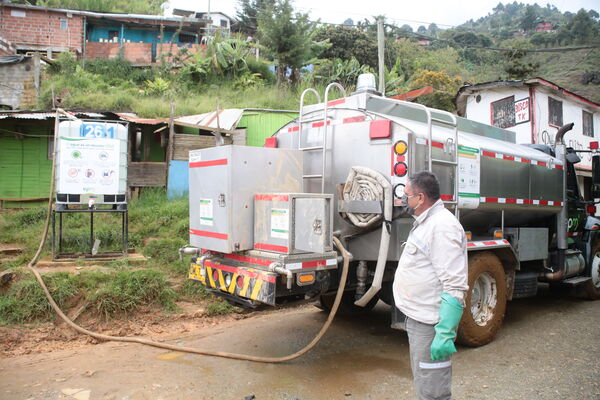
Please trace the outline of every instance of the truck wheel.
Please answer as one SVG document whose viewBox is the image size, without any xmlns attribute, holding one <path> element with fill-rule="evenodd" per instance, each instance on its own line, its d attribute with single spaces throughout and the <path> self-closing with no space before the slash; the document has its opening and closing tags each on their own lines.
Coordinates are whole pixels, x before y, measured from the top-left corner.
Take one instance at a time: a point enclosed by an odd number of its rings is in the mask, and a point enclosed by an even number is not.
<svg viewBox="0 0 600 400">
<path fill-rule="evenodd" d="M 505 313 L 507 297 L 507 290 L 504 270 L 500 261 L 496 255 L 488 251 L 476 253 L 469 258 L 468 289 L 465 301 L 466 306 L 458 329 L 458 342 L 464 345 L 475 347 L 484 345 L 492 341 L 502 323 Z"/>
<path fill-rule="evenodd" d="M 355 298 L 355 291 L 348 291 L 343 294 L 340 305 L 338 309 L 338 314 L 343 315 L 352 316 L 365 314 L 374 308 L 380 298 L 376 296 L 364 307 L 357 306 L 354 304 Z M 328 293 L 320 296 L 319 301 L 316 306 L 325 311 L 330 311 L 333 306 L 336 293 Z"/>
<path fill-rule="evenodd" d="M 596 300 L 600 299 L 600 241 L 596 241 L 592 250 L 591 265 L 586 268 L 585 275 L 591 277 L 591 280 L 586 283 L 581 289 L 581 297 L 591 300 Z"/>
</svg>

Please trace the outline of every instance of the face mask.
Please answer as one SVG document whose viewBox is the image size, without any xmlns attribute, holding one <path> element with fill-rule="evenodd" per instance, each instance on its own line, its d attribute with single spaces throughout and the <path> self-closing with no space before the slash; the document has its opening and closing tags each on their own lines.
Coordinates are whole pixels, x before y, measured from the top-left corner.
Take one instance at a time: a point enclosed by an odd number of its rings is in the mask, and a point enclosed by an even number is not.
<svg viewBox="0 0 600 400">
<path fill-rule="evenodd" d="M 408 197 L 405 193 L 401 198 L 401 200 L 404 206 L 404 211 L 409 215 L 414 217 L 415 210 L 419 208 L 421 204 L 417 205 L 416 207 L 412 207 L 409 205 L 408 204 Z"/>
</svg>

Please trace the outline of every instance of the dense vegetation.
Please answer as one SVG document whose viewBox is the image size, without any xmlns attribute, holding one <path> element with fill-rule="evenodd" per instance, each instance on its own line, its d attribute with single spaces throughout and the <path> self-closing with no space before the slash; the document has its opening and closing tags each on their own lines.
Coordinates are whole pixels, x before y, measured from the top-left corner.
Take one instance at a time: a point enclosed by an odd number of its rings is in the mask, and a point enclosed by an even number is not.
<svg viewBox="0 0 600 400">
<path fill-rule="evenodd" d="M 158 66 L 136 69 L 123 60 L 92 60 L 84 63 L 65 53 L 49 69 L 43 87 L 40 108 L 48 108 L 58 104 L 67 107 L 136 112 L 145 117 L 166 117 L 173 102 L 178 115 L 203 113 L 221 107 L 260 107 L 297 110 L 299 94 L 305 87 L 314 86 L 321 89 L 332 80 L 340 82 L 351 90 L 359 74 L 377 71 L 377 46 L 375 20 L 365 20 L 354 24 L 350 19 L 342 26 L 323 25 L 310 21 L 307 14 L 295 12 L 291 0 L 241 0 L 239 4 L 237 32 L 228 37 L 214 37 L 203 54 L 189 54 L 185 49 L 177 54 L 162 54 Z M 454 110 L 453 99 L 458 88 L 467 81 L 473 83 L 505 79 L 522 79 L 539 76 L 596 101 L 600 101 L 600 19 L 595 10 L 562 13 L 554 6 L 526 5 L 515 2 L 504 5 L 500 3 L 486 16 L 451 29 L 442 30 L 434 24 L 419 27 L 415 32 L 410 26 L 385 25 L 386 96 L 425 86 L 433 85 L 435 92 L 416 100 L 429 106 Z M 551 22 L 552 31 L 535 32 L 539 22 Z M 63 6 L 73 3 L 99 4 L 103 1 L 53 1 Z M 579 46 L 583 49 L 563 50 Z M 262 57 L 255 57 L 258 49 Z"/>
</svg>

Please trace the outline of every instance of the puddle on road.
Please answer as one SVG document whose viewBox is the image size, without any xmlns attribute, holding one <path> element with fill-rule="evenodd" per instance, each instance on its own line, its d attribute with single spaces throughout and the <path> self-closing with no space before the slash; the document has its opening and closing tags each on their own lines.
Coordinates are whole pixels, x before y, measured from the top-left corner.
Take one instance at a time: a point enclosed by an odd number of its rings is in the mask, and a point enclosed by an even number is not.
<svg viewBox="0 0 600 400">
<path fill-rule="evenodd" d="M 254 382 L 258 391 L 266 385 L 272 385 L 272 382 L 277 382 L 277 389 L 290 394 L 303 393 L 310 399 L 317 398 L 338 398 L 346 392 L 350 392 L 354 397 L 365 394 L 365 390 L 370 391 L 374 385 L 384 385 L 402 380 L 412 380 L 408 355 L 396 348 L 390 349 L 376 348 L 370 349 L 363 347 L 355 350 L 346 350 L 333 353 L 326 353 L 315 349 L 310 357 L 293 361 L 283 364 L 259 364 L 253 365 L 252 369 L 260 376 L 268 377 L 268 382 Z M 378 378 L 374 380 L 374 371 L 379 372 Z"/>
<path fill-rule="evenodd" d="M 169 353 L 164 353 L 153 357 L 156 359 L 172 362 L 174 363 L 188 365 L 192 365 L 192 362 L 188 360 L 181 358 L 186 354 L 182 352 L 167 352 Z"/>
</svg>

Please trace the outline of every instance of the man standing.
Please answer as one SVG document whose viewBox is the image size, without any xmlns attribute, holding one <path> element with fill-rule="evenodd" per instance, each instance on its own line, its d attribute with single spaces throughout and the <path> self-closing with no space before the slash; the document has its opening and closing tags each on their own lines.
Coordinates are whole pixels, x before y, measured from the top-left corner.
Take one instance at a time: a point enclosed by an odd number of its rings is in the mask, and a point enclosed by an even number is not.
<svg viewBox="0 0 600 400">
<path fill-rule="evenodd" d="M 410 177 L 405 189 L 404 200 L 405 210 L 416 219 L 404 247 L 394 278 L 393 289 L 395 306 L 406 315 L 406 328 L 408 335 L 412 370 L 417 397 L 421 400 L 451 400 L 451 382 L 452 372 L 450 355 L 456 351 L 454 341 L 464 305 L 465 292 L 468 288 L 467 281 L 467 262 L 466 237 L 463 228 L 451 212 L 446 209 L 440 198 L 439 182 L 433 173 L 422 171 Z"/>
</svg>

